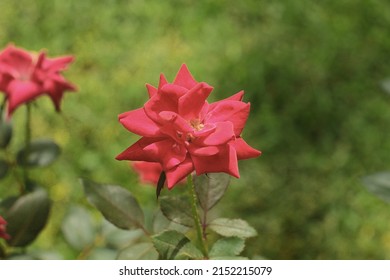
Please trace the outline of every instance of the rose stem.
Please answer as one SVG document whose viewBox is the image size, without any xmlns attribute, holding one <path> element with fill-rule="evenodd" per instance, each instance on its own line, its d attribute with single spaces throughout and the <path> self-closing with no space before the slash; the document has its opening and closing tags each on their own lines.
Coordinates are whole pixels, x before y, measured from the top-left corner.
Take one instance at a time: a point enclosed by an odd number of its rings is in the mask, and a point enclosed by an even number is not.
<svg viewBox="0 0 390 280">
<path fill-rule="evenodd" d="M 198 211 L 197 206 L 197 199 L 195 191 L 195 189 L 192 178 L 191 174 L 187 176 L 187 182 L 190 196 L 192 209 L 192 213 L 196 229 L 198 241 L 201 247 L 201 250 L 203 254 L 207 259 L 208 257 L 208 251 L 206 243 L 202 233 L 202 228 Z"/>
</svg>

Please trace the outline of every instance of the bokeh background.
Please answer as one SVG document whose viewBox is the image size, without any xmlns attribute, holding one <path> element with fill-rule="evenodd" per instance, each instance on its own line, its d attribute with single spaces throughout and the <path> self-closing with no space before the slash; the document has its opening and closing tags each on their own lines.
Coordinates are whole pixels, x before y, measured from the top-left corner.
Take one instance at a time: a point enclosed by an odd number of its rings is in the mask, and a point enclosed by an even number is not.
<svg viewBox="0 0 390 280">
<path fill-rule="evenodd" d="M 245 253 L 252 258 L 287 259 L 390 259 L 390 206 L 367 192 L 361 182 L 362 176 L 390 168 L 390 95 L 384 90 L 383 83 L 390 75 L 390 2 L 382 0 L 277 1 L 253 0 L 236 1 L 186 0 L 181 1 L 59 0 L 1 0 L 0 5 L 0 44 L 2 49 L 10 42 L 29 50 L 47 49 L 49 57 L 72 53 L 77 59 L 64 75 L 79 87 L 78 93 L 66 93 L 60 115 L 55 113 L 48 98 L 41 98 L 33 110 L 34 138 L 50 136 L 60 144 L 63 150 L 60 160 L 45 170 L 32 172 L 36 179 L 44 181 L 54 203 L 50 222 L 31 248 L 57 251 L 65 258 L 74 258 L 75 254 L 64 242 L 61 231 L 61 222 L 71 203 L 87 204 L 79 178 L 88 177 L 98 181 L 123 185 L 134 193 L 144 207 L 157 207 L 153 187 L 139 186 L 136 176 L 125 162 L 117 162 L 114 157 L 139 138 L 125 130 L 117 121 L 117 114 L 142 106 L 147 99 L 145 83 L 156 85 L 162 71 L 171 82 L 182 63 L 186 63 L 196 79 L 214 85 L 211 101 L 228 97 L 242 89 L 246 92 L 245 101 L 251 102 L 251 113 L 243 137 L 253 146 L 263 151 L 263 155 L 256 159 L 240 162 L 241 179 L 234 179 L 219 208 L 229 218 L 244 218 L 259 231 L 258 237 L 250 239 Z M 15 136 L 12 145 L 16 150 L 22 133 L 24 113 L 21 109 L 14 114 Z M 5 196 L 13 193 L 10 181 L 0 181 L 0 194 Z"/>
</svg>

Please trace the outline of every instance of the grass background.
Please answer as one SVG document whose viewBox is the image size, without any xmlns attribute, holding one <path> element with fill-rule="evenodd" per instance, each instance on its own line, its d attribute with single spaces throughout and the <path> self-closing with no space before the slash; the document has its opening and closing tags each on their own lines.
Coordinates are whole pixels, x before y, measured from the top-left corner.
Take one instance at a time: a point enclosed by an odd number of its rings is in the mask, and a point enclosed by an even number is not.
<svg viewBox="0 0 390 280">
<path fill-rule="evenodd" d="M 50 222 L 32 248 L 57 250 L 64 258 L 73 258 L 74 254 L 63 241 L 60 225 L 69 205 L 75 202 L 86 204 L 79 178 L 88 177 L 98 181 L 120 184 L 131 190 L 146 207 L 156 207 L 153 188 L 138 186 L 136 178 L 126 163 L 114 161 L 114 157 L 138 138 L 121 127 L 117 120 L 117 114 L 142 106 L 147 98 L 145 83 L 156 85 L 162 71 L 171 82 L 182 63 L 186 63 L 196 79 L 214 86 L 212 100 L 222 99 L 244 89 L 246 93 L 245 100 L 251 102 L 251 113 L 243 137 L 253 146 L 264 152 L 258 159 L 240 162 L 241 179 L 233 181 L 219 208 L 230 218 L 245 218 L 259 231 L 259 237 L 249 240 L 246 252 L 249 256 L 276 259 L 390 259 L 390 206 L 368 193 L 361 184 L 361 176 L 390 168 L 390 97 L 381 87 L 381 82 L 390 76 L 390 3 L 384 0 L 286 1 L 245 0 L 232 2 L 204 0 L 198 1 L 156 1 L 84 0 L 20 1 L 2 0 L 0 4 L 0 44 L 4 47 L 10 42 L 30 50 L 47 49 L 49 57 L 72 53 L 77 59 L 64 76 L 79 86 L 78 92 L 65 94 L 61 115 L 56 114 L 47 98 L 40 99 L 33 110 L 34 138 L 50 136 L 64 148 L 61 159 L 43 172 L 34 170 L 35 179 L 43 181 L 55 203 Z M 15 135 L 11 148 L 16 150 L 21 141 L 24 113 L 22 108 L 14 114 Z M 0 181 L 0 193 L 4 196 L 13 193 L 11 181 Z"/>
</svg>

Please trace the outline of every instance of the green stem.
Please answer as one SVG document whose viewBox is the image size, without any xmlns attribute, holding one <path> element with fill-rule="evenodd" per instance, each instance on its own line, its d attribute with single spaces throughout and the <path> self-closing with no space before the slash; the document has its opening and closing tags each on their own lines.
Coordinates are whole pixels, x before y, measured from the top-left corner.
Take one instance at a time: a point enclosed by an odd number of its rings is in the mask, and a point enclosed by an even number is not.
<svg viewBox="0 0 390 280">
<path fill-rule="evenodd" d="M 192 179 L 192 175 L 190 173 L 187 178 L 187 182 L 191 201 L 192 213 L 194 221 L 197 234 L 198 242 L 201 248 L 201 250 L 206 259 L 207 257 L 208 259 L 208 250 L 207 246 L 206 241 L 203 234 L 202 233 L 202 226 L 199 215 L 197 205 L 197 197 L 195 191 L 195 187 Z"/>
<path fill-rule="evenodd" d="M 25 135 L 25 150 L 26 160 L 29 156 L 31 143 L 31 104 L 27 102 L 26 106 Z M 25 185 L 25 189 L 27 189 L 27 185 L 29 180 L 28 168 L 24 165 L 22 166 L 23 172 L 23 176 Z"/>
</svg>

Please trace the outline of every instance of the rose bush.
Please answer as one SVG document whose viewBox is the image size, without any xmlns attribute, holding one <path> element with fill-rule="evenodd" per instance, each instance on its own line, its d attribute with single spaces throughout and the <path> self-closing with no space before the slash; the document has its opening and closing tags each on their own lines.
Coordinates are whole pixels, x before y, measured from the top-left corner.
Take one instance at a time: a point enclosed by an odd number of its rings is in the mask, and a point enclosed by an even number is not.
<svg viewBox="0 0 390 280">
<path fill-rule="evenodd" d="M 66 56 L 54 58 L 47 58 L 46 54 L 43 50 L 37 54 L 29 52 L 10 44 L 0 53 L 0 91 L 4 91 L 8 104 L 8 115 L 11 115 L 14 110 L 19 106 L 32 100 L 41 95 L 46 94 L 51 98 L 57 111 L 59 111 L 61 100 L 65 91 L 75 91 L 76 87 L 61 76 L 61 71 L 66 70 L 67 66 L 73 61 L 73 56 Z"/>
<path fill-rule="evenodd" d="M 193 77 L 184 63 L 172 83 L 168 83 L 165 77 L 161 74 L 158 88 L 147 85 L 149 99 L 142 108 L 119 114 L 119 120 L 124 127 L 130 131 L 143 137 L 116 157 L 119 160 L 142 161 L 160 163 L 166 175 L 169 190 L 193 171 L 198 175 L 215 172 L 223 172 L 239 178 L 238 160 L 253 158 L 259 156 L 261 152 L 251 147 L 240 137 L 249 114 L 250 104 L 242 101 L 244 92 L 242 91 L 226 99 L 209 104 L 206 100 L 214 88 L 204 82 L 197 82 Z"/>
</svg>

